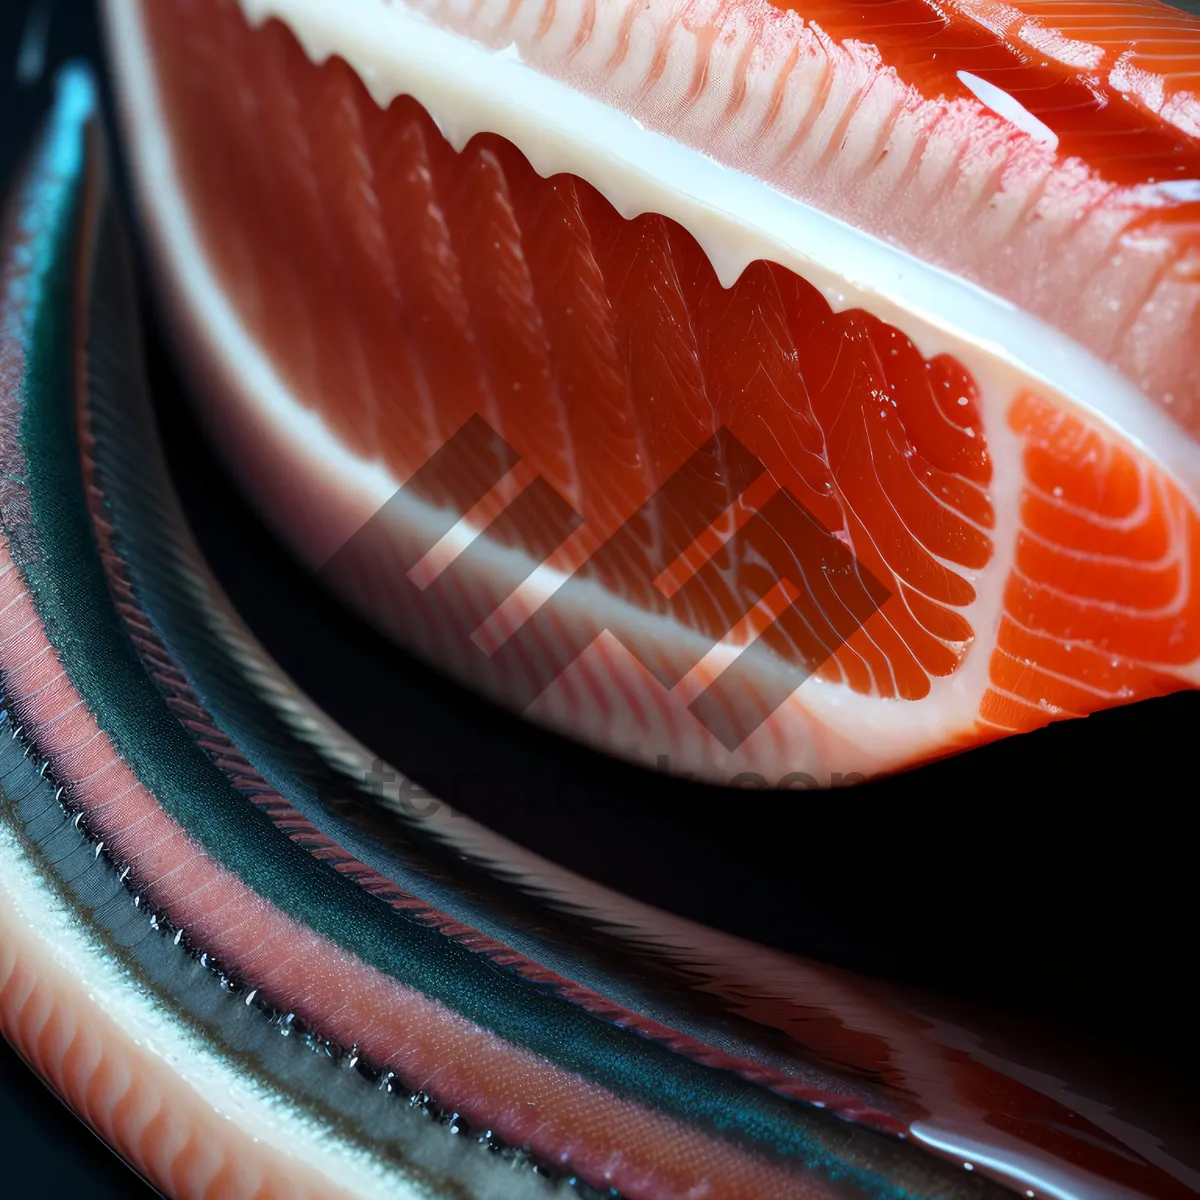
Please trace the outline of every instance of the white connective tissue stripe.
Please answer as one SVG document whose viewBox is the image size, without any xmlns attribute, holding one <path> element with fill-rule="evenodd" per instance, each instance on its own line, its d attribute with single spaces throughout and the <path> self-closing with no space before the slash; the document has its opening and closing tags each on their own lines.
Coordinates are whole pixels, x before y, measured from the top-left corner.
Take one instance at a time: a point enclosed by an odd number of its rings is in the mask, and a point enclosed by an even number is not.
<svg viewBox="0 0 1200 1200">
<path fill-rule="evenodd" d="M 910 1133 L 915 1140 L 952 1158 L 957 1158 L 968 1169 L 992 1169 L 1006 1177 L 1010 1187 L 1020 1188 L 1016 1195 L 1022 1194 L 1030 1200 L 1136 1200 L 1139 1193 L 1106 1180 L 1086 1179 L 1073 1172 L 1065 1171 L 1051 1163 L 1015 1160 L 1006 1155 L 997 1155 L 993 1148 L 971 1137 L 948 1133 L 924 1121 L 913 1123 Z"/>
<path fill-rule="evenodd" d="M 820 290 L 835 311 L 860 306 L 904 331 L 926 356 L 952 352 L 980 377 L 1017 390 L 1031 382 L 1115 426 L 1176 474 L 1193 492 L 1200 493 L 1200 448 L 1124 378 L 1064 335 L 997 296 L 953 276 L 644 126 L 628 115 L 526 66 L 512 47 L 497 52 L 436 25 L 397 2 L 378 0 L 239 0 L 248 18 L 257 23 L 276 16 L 290 27 L 315 62 L 335 54 L 348 61 L 381 107 L 403 93 L 418 99 L 457 148 L 478 132 L 494 132 L 515 143 L 541 175 L 570 172 L 592 184 L 627 218 L 651 210 L 676 220 L 699 241 L 723 284 L 730 287 L 749 263 L 762 258 L 790 268 Z"/>
<path fill-rule="evenodd" d="M 1059 137 L 1011 95 L 1000 87 L 966 71 L 958 70 L 957 77 L 987 108 L 1036 140 L 1052 149 L 1057 149 Z"/>
</svg>

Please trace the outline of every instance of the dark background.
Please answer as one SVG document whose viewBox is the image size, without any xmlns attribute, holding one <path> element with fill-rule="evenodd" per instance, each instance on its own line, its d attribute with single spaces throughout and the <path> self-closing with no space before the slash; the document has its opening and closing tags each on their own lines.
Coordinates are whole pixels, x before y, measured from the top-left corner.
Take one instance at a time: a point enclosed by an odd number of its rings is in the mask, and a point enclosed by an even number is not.
<svg viewBox="0 0 1200 1200">
<path fill-rule="evenodd" d="M 531 848 L 622 891 L 734 933 L 1002 1012 L 1007 1022 L 1040 1029 L 1050 1041 L 1082 1037 L 1088 1052 L 1185 1082 L 1191 1095 L 1200 1058 L 1194 1035 L 1195 807 L 1200 694 L 1180 695 L 1049 728 L 866 787 L 819 793 L 730 792 L 673 781 L 592 754 L 485 705 L 374 636 L 320 593 L 244 507 L 179 397 L 185 388 L 154 329 L 154 307 L 148 303 L 149 364 L 167 450 L 199 538 L 234 602 L 273 654 L 337 720 L 423 785 Z M 0 1141 L 6 1197 L 150 1195 L 0 1044 Z M 9 173 L 45 104 L 52 65 L 76 53 L 96 58 L 95 24 L 86 0 L 60 0 L 51 7 L 45 70 L 21 80 L 17 63 L 33 64 L 24 4 L 0 2 L 0 179 Z"/>
</svg>

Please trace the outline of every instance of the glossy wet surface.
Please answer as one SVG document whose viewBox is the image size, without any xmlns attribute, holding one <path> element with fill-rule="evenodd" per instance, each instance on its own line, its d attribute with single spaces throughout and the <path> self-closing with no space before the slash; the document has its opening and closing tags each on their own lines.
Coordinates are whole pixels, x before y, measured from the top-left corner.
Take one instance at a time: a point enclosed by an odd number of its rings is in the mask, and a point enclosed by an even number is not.
<svg viewBox="0 0 1200 1200">
<path fill-rule="evenodd" d="M 484 819 L 630 892 L 815 956 L 1062 1015 L 1119 1041 L 1155 1046 L 1175 1063 L 1189 1015 L 1177 999 L 1177 935 L 1188 915 L 1180 842 L 1172 828 L 1169 767 L 1186 752 L 1196 716 L 1194 698 L 1184 697 L 1048 731 L 889 783 L 797 804 L 798 796 L 756 796 L 688 787 L 613 764 L 499 715 L 378 642 L 314 591 L 248 514 L 209 457 L 194 455 L 203 438 L 176 404 L 180 386 L 158 356 L 157 384 L 171 453 L 207 551 L 257 632 L 328 708 L 376 747 Z M 1043 815 L 1062 795 L 1089 786 L 1121 786 L 1137 806 L 1114 827 L 1098 809 L 1063 827 Z M 930 810 L 939 800 L 984 817 L 969 829 Z M 888 803 L 866 823 L 862 816 L 873 798 Z M 1161 819 L 1146 798 L 1163 799 Z M 661 846 L 675 850 L 664 864 Z"/>
</svg>

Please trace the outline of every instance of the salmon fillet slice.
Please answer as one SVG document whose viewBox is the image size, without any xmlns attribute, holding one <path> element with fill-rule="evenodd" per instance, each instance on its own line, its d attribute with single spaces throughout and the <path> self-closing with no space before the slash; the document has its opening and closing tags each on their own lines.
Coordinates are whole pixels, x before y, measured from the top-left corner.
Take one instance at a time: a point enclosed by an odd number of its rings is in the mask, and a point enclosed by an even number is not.
<svg viewBox="0 0 1200 1200">
<path fill-rule="evenodd" d="M 1117 366 L 1194 433 L 1200 416 L 1196 355 L 1200 204 L 1200 102 L 1194 82 L 1200 19 L 1155 1 L 1087 7 L 1038 2 L 1001 8 L 971 0 L 934 7 L 925 0 L 718 3 L 483 3 L 466 6 L 428 0 L 408 8 L 633 116 L 645 125 L 994 291 L 1043 318 Z M 370 15 L 385 7 L 372 0 L 334 6 L 311 0 L 249 0 L 242 6 L 251 19 L 282 18 L 315 56 L 363 54 Z M 396 94 L 385 65 L 373 63 L 366 83 L 378 100 Z M 477 130 L 446 126 L 456 144 Z"/>
<path fill-rule="evenodd" d="M 1135 28 L 1082 27 L 1046 4 L 997 15 L 968 4 L 937 15 L 923 5 L 777 7 L 425 6 L 113 0 L 109 20 L 146 215 L 181 326 L 210 380 L 214 427 L 257 502 L 298 551 L 383 629 L 478 689 L 570 734 L 634 759 L 701 773 L 805 785 L 895 768 L 1049 721 L 1196 684 L 1199 651 L 1193 566 L 1196 491 L 1195 106 L 1187 69 L 1200 25 L 1157 4 L 1135 6 Z M 1153 28 L 1162 48 L 1149 58 L 1141 28 Z"/>
</svg>

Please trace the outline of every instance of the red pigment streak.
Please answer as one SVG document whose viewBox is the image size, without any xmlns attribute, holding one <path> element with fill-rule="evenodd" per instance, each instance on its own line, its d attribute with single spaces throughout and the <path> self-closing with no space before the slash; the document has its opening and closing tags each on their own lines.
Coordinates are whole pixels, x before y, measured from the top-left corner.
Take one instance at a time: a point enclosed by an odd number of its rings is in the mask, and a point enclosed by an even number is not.
<svg viewBox="0 0 1200 1200">
<path fill-rule="evenodd" d="M 48 748 L 55 774 L 69 781 L 72 796 L 117 861 L 133 864 L 135 885 L 224 967 L 334 1040 L 352 1042 L 407 1082 L 436 1073 L 425 1089 L 511 1139 L 528 1136 L 535 1151 L 548 1155 L 565 1141 L 580 1172 L 603 1162 L 599 1176 L 633 1195 L 676 1195 L 687 1170 L 735 1170 L 724 1196 L 822 1194 L 749 1158 L 749 1168 L 719 1142 L 698 1159 L 691 1131 L 679 1145 L 670 1123 L 518 1052 L 430 1000 L 384 977 L 285 917 L 204 855 L 130 776 L 65 680 L 5 547 L 0 548 L 0 658 L 18 714 L 41 748 Z M 927 1053 L 918 1018 L 883 1018 L 884 1039 L 843 1025 L 816 994 L 803 1006 L 715 980 L 713 988 L 735 987 L 747 1017 L 786 1029 L 784 1010 L 834 1058 L 872 1072 L 897 1055 L 911 1054 L 914 1034 L 921 1061 Z M 1063 1118 L 1086 1132 L 1091 1127 L 1060 1104 L 987 1069 L 969 1071 L 956 1064 L 953 1085 L 966 1100 L 982 1088 L 993 1111 L 998 1084 L 1005 1090 L 1002 1128 L 1059 1153 L 1075 1151 L 1071 1137 L 1044 1129 L 1034 1113 Z M 561 985 L 567 982 L 438 913 L 382 880 L 380 897 L 532 978 Z M 271 801 L 267 811 L 302 844 L 358 877 L 361 866 L 297 817 L 285 801 Z M 729 1066 L 731 1060 L 633 1015 L 630 1026 L 714 1065 Z M 744 1077 L 804 1099 L 839 1099 L 795 1084 L 756 1064 L 742 1063 Z M 1131 1161 L 1118 1149 L 1101 1155 L 1107 1177 L 1137 1184 L 1151 1167 Z M 894 1129 L 894 1121 L 842 1097 L 844 1115 Z M 643 1142 L 626 1143 L 635 1128 L 667 1156 L 662 1168 L 645 1166 Z M 569 983 L 566 994 L 590 1007 L 594 998 L 609 1019 L 621 1020 L 621 1010 Z M 533 1096 L 536 1113 L 502 1101 L 505 1095 Z M 1173 1194 L 1171 1183 L 1153 1171 L 1160 1194 Z M 874 1007 L 860 998 L 853 1007 L 861 1015 Z M 557 1111 L 562 1120 L 544 1122 L 544 1112 Z M 374 883 L 368 868 L 361 868 L 364 884 Z"/>
<path fill-rule="evenodd" d="M 1162 1196 L 1175 1193 L 1174 1183 L 1145 1161 L 1131 1158 L 1121 1143 L 1072 1109 L 995 1069 L 958 1055 L 941 1062 L 917 1019 L 867 993 L 858 980 L 824 967 L 817 981 L 812 964 L 788 961 L 789 969 L 806 973 L 785 985 L 780 963 L 766 969 L 770 985 L 746 958 L 747 946 L 736 950 L 741 970 L 732 974 L 695 946 L 687 955 L 689 978 L 703 978 L 702 988 L 750 1020 L 786 1033 L 806 1055 L 881 1081 L 898 1094 L 899 1109 L 887 1114 L 858 1096 L 812 1087 L 762 1064 L 722 1052 L 619 1005 L 591 989 L 581 986 L 438 910 L 367 867 L 327 837 L 269 787 L 213 722 L 138 606 L 123 563 L 112 547 L 112 532 L 99 490 L 92 484 L 87 496 L 104 566 L 122 619 L 176 714 L 215 759 L 288 836 L 379 899 L 533 982 L 550 985 L 558 994 L 606 1020 L 662 1042 L 697 1061 L 739 1073 L 748 1080 L 803 1101 L 818 1102 L 848 1118 L 891 1133 L 908 1130 L 909 1121 L 895 1114 L 906 1109 L 914 1116 L 947 1115 L 963 1104 L 976 1106 L 983 1123 L 1061 1158 L 1074 1159 L 1080 1152 L 1073 1130 L 1090 1139 L 1088 1169 L 1130 1187 L 1149 1186 Z M 92 442 L 85 419 L 81 424 L 85 477 L 92 478 Z M 628 915 L 617 920 L 636 941 L 655 937 Z M 842 1009 L 853 1013 L 876 1033 L 846 1023 Z M 929 1090 L 936 1082 L 943 1090 L 935 1097 Z M 588 901 L 582 894 L 576 899 L 586 912 Z"/>
</svg>

